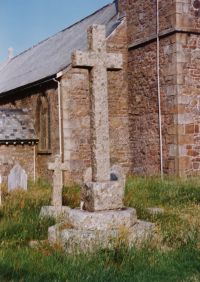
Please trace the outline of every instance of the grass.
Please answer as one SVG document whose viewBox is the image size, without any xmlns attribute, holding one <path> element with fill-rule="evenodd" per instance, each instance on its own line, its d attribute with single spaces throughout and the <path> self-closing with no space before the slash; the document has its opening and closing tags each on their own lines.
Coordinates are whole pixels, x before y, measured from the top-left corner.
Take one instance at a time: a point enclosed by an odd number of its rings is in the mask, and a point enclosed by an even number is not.
<svg viewBox="0 0 200 282">
<path fill-rule="evenodd" d="M 34 185 L 30 183 L 28 193 L 17 191 L 10 194 L 4 192 L 3 196 L 4 204 L 0 211 L 0 281 L 117 281 L 200 281 L 200 183 L 197 179 L 185 181 L 170 179 L 162 181 L 158 178 L 141 178 L 131 177 L 127 180 L 125 198 L 125 205 L 136 208 L 140 219 L 149 220 L 156 223 L 157 232 L 154 239 L 130 250 L 123 246 L 110 250 L 101 250 L 94 254 L 72 256 L 66 255 L 60 250 L 52 249 L 46 241 L 48 226 L 55 223 L 51 220 L 39 220 L 39 213 L 41 206 L 49 204 L 50 200 L 51 190 L 47 184 L 41 181 Z M 78 206 L 80 199 L 80 188 L 76 187 L 65 187 L 63 191 L 63 202 L 72 207 Z M 148 207 L 160 207 L 164 209 L 164 214 L 152 215 L 147 211 Z M 29 240 L 44 240 L 36 250 L 29 247 Z"/>
</svg>

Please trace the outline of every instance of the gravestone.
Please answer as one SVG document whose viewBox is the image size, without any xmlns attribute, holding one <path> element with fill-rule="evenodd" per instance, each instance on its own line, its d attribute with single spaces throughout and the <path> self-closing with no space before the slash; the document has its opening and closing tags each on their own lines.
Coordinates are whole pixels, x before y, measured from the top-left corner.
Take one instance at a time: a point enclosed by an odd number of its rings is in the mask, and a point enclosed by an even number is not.
<svg viewBox="0 0 200 282">
<path fill-rule="evenodd" d="M 100 25 L 93 25 L 88 30 L 88 52 L 77 51 L 72 54 L 72 67 L 86 68 L 90 71 L 91 119 L 91 138 L 92 160 L 91 158 L 92 167 L 87 170 L 84 177 L 85 182 L 82 188 L 81 205 L 81 209 L 69 209 L 64 222 L 56 225 L 49 228 L 48 235 L 49 242 L 52 244 L 58 244 L 68 252 L 74 252 L 95 251 L 96 248 L 106 247 L 110 247 L 115 240 L 120 237 L 120 230 L 126 230 L 127 237 L 127 241 L 130 247 L 140 236 L 140 239 L 151 233 L 153 226 L 151 223 L 142 222 L 137 220 L 136 210 L 131 208 L 125 208 L 123 205 L 125 178 L 123 171 L 119 166 L 110 167 L 110 153 L 109 130 L 108 105 L 107 70 L 118 70 L 122 69 L 123 62 L 121 54 L 113 53 L 107 53 L 106 48 L 106 36 L 105 27 Z"/>
<path fill-rule="evenodd" d="M 20 189 L 27 190 L 27 182 L 28 178 L 26 173 L 24 169 L 18 164 L 16 164 L 11 170 L 9 175 L 8 176 L 8 190 L 9 192 L 14 190 L 16 189 Z"/>
</svg>

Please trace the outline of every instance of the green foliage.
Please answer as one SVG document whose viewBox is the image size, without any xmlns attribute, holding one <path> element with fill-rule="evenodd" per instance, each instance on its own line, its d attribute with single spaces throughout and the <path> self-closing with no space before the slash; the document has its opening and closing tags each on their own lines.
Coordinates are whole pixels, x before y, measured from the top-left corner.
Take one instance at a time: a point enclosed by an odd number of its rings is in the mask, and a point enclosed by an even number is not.
<svg viewBox="0 0 200 282">
<path fill-rule="evenodd" d="M 77 185 L 75 185 L 71 187 L 64 187 L 63 190 L 63 205 L 64 205 L 68 206 L 72 208 L 76 208 L 76 207 L 80 206 L 80 187 Z"/>
<path fill-rule="evenodd" d="M 0 236 L 1 246 L 10 246 L 25 245 L 29 240 L 42 239 L 47 237 L 47 229 L 50 224 L 54 224 L 52 220 L 39 220 L 39 213 L 42 206 L 48 204 L 50 200 L 50 190 L 47 186 L 41 185 L 40 180 L 36 185 L 30 184 L 29 190 L 28 192 L 20 191 L 14 191 L 8 194 L 4 192 L 4 204 L 0 211 Z"/>
<path fill-rule="evenodd" d="M 200 198 L 200 181 L 191 179 L 186 181 L 167 179 L 162 181 L 158 178 L 139 178 L 131 177 L 127 180 L 125 199 L 126 205 L 136 208 L 139 218 L 155 222 L 157 233 L 154 239 L 130 250 L 123 244 L 117 244 L 113 250 L 101 250 L 94 254 L 70 256 L 65 254 L 60 250 L 52 249 L 45 240 L 40 243 L 36 249 L 31 249 L 28 245 L 29 240 L 42 240 L 47 238 L 47 230 L 49 225 L 54 224 L 51 220 L 39 220 L 39 213 L 41 206 L 49 204 L 50 200 L 51 190 L 48 185 L 40 180 L 37 184 L 29 183 L 29 192 L 16 191 L 8 195 L 4 190 L 4 205 L 0 212 L 0 281 L 92 281 L 136 281 L 140 282 L 147 281 L 200 281 L 200 208 L 199 204 Z M 65 187 L 63 191 L 63 203 L 72 207 L 80 206 L 80 189 L 77 185 L 73 187 Z M 164 213 L 155 215 L 149 214 L 147 207 L 160 207 L 164 209 Z"/>
</svg>

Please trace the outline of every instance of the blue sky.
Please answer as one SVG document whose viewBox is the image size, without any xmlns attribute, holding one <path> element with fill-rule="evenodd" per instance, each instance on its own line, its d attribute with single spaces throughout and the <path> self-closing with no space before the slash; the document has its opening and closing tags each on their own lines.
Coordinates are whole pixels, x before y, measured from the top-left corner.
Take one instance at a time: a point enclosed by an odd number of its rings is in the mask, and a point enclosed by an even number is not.
<svg viewBox="0 0 200 282">
<path fill-rule="evenodd" d="M 8 54 L 8 48 L 13 46 L 14 52 L 14 56 L 42 40 L 52 35 L 68 26 L 86 16 L 105 5 L 113 1 L 111 0 L 40 0 L 0 0 L 0 63 L 6 59 Z"/>
</svg>

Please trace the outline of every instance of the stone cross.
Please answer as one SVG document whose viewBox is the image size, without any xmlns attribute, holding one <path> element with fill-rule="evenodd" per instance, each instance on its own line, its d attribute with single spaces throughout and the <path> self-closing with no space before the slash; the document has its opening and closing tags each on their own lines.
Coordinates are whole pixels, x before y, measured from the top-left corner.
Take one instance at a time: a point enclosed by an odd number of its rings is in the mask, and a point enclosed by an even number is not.
<svg viewBox="0 0 200 282">
<path fill-rule="evenodd" d="M 73 67 L 88 68 L 90 71 L 91 106 L 91 123 L 92 145 L 92 180 L 97 182 L 108 181 L 110 180 L 110 155 L 109 132 L 108 107 L 108 95 L 107 74 L 107 70 L 118 70 L 122 69 L 123 60 L 121 54 L 113 53 L 107 53 L 106 48 L 106 35 L 105 26 L 99 25 L 92 25 L 88 30 L 88 52 L 75 51 L 72 55 L 72 63 Z"/>
<path fill-rule="evenodd" d="M 61 157 L 57 155 L 55 158 L 55 162 L 53 163 L 49 163 L 48 165 L 48 169 L 54 171 L 53 174 L 53 186 L 52 205 L 54 206 L 61 207 L 62 205 L 62 197 L 63 179 L 63 172 L 64 170 L 68 170 L 69 168 L 68 164 L 64 163 L 61 162 L 60 158 Z"/>
</svg>

